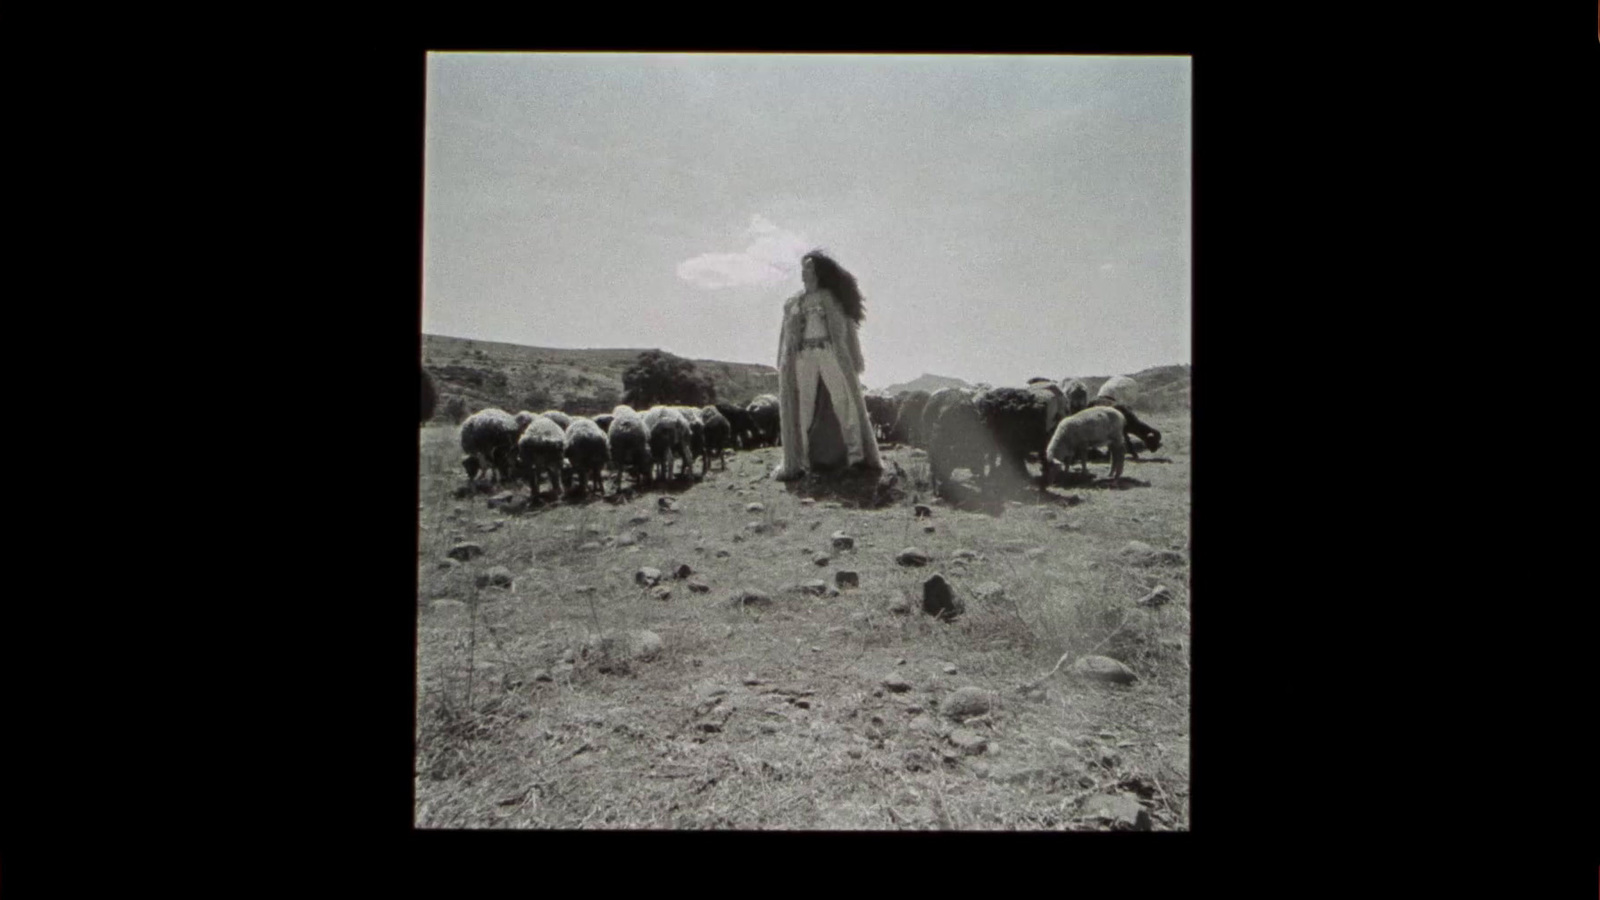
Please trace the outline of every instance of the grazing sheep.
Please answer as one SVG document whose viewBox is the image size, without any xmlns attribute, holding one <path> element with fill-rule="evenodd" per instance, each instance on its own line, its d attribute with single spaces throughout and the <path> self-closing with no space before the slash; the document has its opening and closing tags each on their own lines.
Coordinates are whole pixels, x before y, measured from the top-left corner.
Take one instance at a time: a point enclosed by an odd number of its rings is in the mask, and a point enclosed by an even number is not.
<svg viewBox="0 0 1600 900">
<path fill-rule="evenodd" d="M 1043 472 L 1043 484 L 1048 486 L 1051 466 L 1047 448 L 1059 422 L 1067 417 L 1067 398 L 1059 386 L 1047 379 L 1024 388 L 1000 387 L 985 392 L 975 401 L 995 439 L 1002 460 L 1025 481 L 1028 477 L 1026 463 L 1029 452 L 1039 451 Z"/>
<path fill-rule="evenodd" d="M 680 414 L 688 424 L 690 431 L 688 448 L 691 464 L 696 457 L 702 461 L 702 477 L 707 473 L 709 465 L 709 460 L 706 454 L 705 427 L 700 408 L 680 406 L 671 407 Z"/>
<path fill-rule="evenodd" d="M 672 480 L 672 465 L 674 455 L 682 462 L 681 474 L 689 470 L 688 447 L 691 433 L 688 424 L 673 407 L 657 406 L 644 413 L 642 420 L 646 431 L 650 453 L 657 477 L 664 481 Z"/>
<path fill-rule="evenodd" d="M 701 415 L 704 426 L 704 435 L 706 459 L 709 467 L 709 457 L 714 454 L 721 464 L 721 469 L 726 470 L 724 451 L 730 444 L 732 437 L 732 426 L 715 405 L 703 407 Z"/>
<path fill-rule="evenodd" d="M 1112 398 L 1122 404 L 1131 406 L 1137 399 L 1139 392 L 1139 386 L 1132 378 L 1125 376 L 1116 376 L 1107 380 L 1101 387 L 1095 399 Z"/>
<path fill-rule="evenodd" d="M 586 496 L 592 491 L 604 495 L 602 470 L 608 460 L 608 447 L 606 435 L 594 421 L 583 417 L 574 417 L 564 433 L 564 455 L 566 460 L 571 463 L 581 495 Z"/>
<path fill-rule="evenodd" d="M 1141 443 L 1137 449 L 1147 449 L 1152 452 L 1159 449 L 1161 438 L 1160 432 L 1139 420 L 1131 408 L 1125 404 L 1109 398 L 1097 398 L 1090 406 L 1095 407 L 1110 407 L 1116 409 L 1125 419 L 1125 442 L 1127 446 L 1128 455 L 1134 459 L 1138 459 L 1134 438 L 1137 437 Z"/>
<path fill-rule="evenodd" d="M 932 394 L 922 390 L 915 390 L 905 395 L 901 401 L 898 414 L 890 436 L 891 440 L 909 444 L 915 447 L 926 448 L 926 440 L 922 432 L 922 412 Z"/>
<path fill-rule="evenodd" d="M 601 414 L 592 418 L 595 423 L 603 432 L 608 433 L 614 417 L 612 414 Z"/>
<path fill-rule="evenodd" d="M 489 408 L 480 411 L 467 418 L 461 425 L 461 447 L 473 463 L 470 467 L 463 461 L 470 481 L 475 481 L 480 472 L 489 472 L 494 479 L 508 480 L 517 451 L 516 446 L 520 430 L 514 417 L 499 408 Z"/>
<path fill-rule="evenodd" d="M 537 416 L 537 414 L 524 410 L 515 414 L 514 418 L 520 435 Z"/>
<path fill-rule="evenodd" d="M 746 449 L 754 446 L 758 438 L 756 425 L 746 408 L 727 403 L 716 403 L 714 408 L 729 422 L 732 439 L 740 449 Z"/>
<path fill-rule="evenodd" d="M 1124 434 L 1126 423 L 1121 413 L 1112 407 L 1092 407 L 1061 420 L 1045 452 L 1048 459 L 1060 462 L 1067 469 L 1074 460 L 1081 460 L 1082 472 L 1087 472 L 1087 450 L 1107 444 L 1111 454 L 1111 479 L 1121 477 L 1125 451 Z"/>
<path fill-rule="evenodd" d="M 931 479 L 936 493 L 943 493 L 942 486 L 947 484 L 954 469 L 967 467 L 976 477 L 987 477 L 988 461 L 998 453 L 998 447 L 991 431 L 984 419 L 975 398 L 976 392 L 955 391 L 943 398 L 937 396 L 948 389 L 943 389 L 928 401 L 928 409 L 937 411 L 935 416 L 924 415 L 924 423 L 928 430 L 928 454 Z"/>
<path fill-rule="evenodd" d="M 622 474 L 626 471 L 632 474 L 637 484 L 650 482 L 651 456 L 648 441 L 648 432 L 639 414 L 625 404 L 615 408 L 607 435 L 608 453 L 615 476 L 614 492 L 621 490 Z"/>
<path fill-rule="evenodd" d="M 559 425 L 544 417 L 535 417 L 524 431 L 518 440 L 517 449 L 519 473 L 530 485 L 532 499 L 538 500 L 541 475 L 548 475 L 558 499 L 564 491 L 563 470 L 565 435 Z"/>
<path fill-rule="evenodd" d="M 1080 380 L 1073 379 L 1069 381 L 1064 381 L 1061 386 L 1064 393 L 1067 398 L 1067 415 L 1073 415 L 1088 407 L 1089 403 L 1087 386 Z"/>
<path fill-rule="evenodd" d="M 559 410 L 552 409 L 539 414 L 557 423 L 564 430 L 571 425 L 573 417 Z"/>
<path fill-rule="evenodd" d="M 756 396 L 746 407 L 756 431 L 756 442 L 758 446 L 781 446 L 781 417 L 779 399 L 770 393 Z"/>
<path fill-rule="evenodd" d="M 897 397 L 880 392 L 874 391 L 863 395 L 867 406 L 869 418 L 873 425 L 876 439 L 880 442 L 887 441 L 898 412 Z"/>
<path fill-rule="evenodd" d="M 437 389 L 432 377 L 425 368 L 421 368 L 421 392 L 420 423 L 424 424 L 433 417 L 437 402 Z"/>
</svg>

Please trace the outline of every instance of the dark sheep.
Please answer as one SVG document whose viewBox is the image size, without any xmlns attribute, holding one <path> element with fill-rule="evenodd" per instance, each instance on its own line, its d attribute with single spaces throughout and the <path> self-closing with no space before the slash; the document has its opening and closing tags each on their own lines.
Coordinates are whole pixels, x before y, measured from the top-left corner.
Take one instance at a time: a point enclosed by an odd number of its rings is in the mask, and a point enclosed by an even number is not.
<svg viewBox="0 0 1600 900">
<path fill-rule="evenodd" d="M 1048 485 L 1051 468 L 1047 448 L 1059 422 L 1066 417 L 1067 400 L 1060 387 L 1051 382 L 1046 381 L 1026 388 L 1002 387 L 984 392 L 977 400 L 977 405 L 996 440 L 1002 463 L 1027 480 L 1026 461 L 1029 453 L 1037 451 L 1040 455 L 1043 472 L 1043 484 Z"/>
<path fill-rule="evenodd" d="M 732 428 L 727 418 L 714 406 L 706 406 L 700 411 L 704 427 L 705 452 L 707 460 L 714 454 L 718 460 L 722 469 L 726 470 L 724 452 L 732 440 Z"/>
<path fill-rule="evenodd" d="M 998 454 L 998 446 L 972 394 L 957 390 L 943 389 L 933 395 L 942 402 L 935 404 L 931 398 L 927 408 L 938 410 L 934 417 L 924 416 L 924 423 L 928 430 L 928 450 L 930 474 L 936 492 L 941 493 L 955 468 L 967 468 L 977 477 L 988 477 L 988 461 Z M 938 398 L 945 390 L 952 390 L 951 394 Z"/>
<path fill-rule="evenodd" d="M 517 455 L 517 442 L 520 431 L 513 416 L 499 408 L 489 408 L 480 411 L 467 418 L 461 425 L 461 445 L 471 464 L 464 458 L 463 463 L 471 482 L 475 480 L 480 472 L 487 472 L 500 480 L 508 480 Z"/>
<path fill-rule="evenodd" d="M 681 406 L 671 407 L 680 414 L 688 424 L 690 430 L 688 447 L 690 461 L 699 458 L 702 462 L 702 477 L 707 473 L 709 465 L 709 459 L 706 454 L 705 427 L 699 408 Z"/>
<path fill-rule="evenodd" d="M 880 442 L 887 441 L 898 413 L 897 397 L 879 392 L 868 392 L 864 397 L 870 420 L 874 427 L 876 439 Z"/>
<path fill-rule="evenodd" d="M 602 431 L 608 433 L 614 418 L 613 414 L 603 414 L 593 417 L 593 421 Z"/>
<path fill-rule="evenodd" d="M 1062 388 L 1067 400 L 1067 415 L 1073 415 L 1088 407 L 1089 401 L 1087 386 L 1081 380 L 1072 380 L 1063 384 Z"/>
<path fill-rule="evenodd" d="M 1110 397 L 1100 397 L 1093 401 L 1089 406 L 1114 408 L 1121 414 L 1125 422 L 1125 440 L 1129 457 L 1138 460 L 1133 438 L 1138 437 L 1141 443 L 1137 449 L 1148 449 L 1151 453 L 1159 449 L 1161 438 L 1160 432 L 1141 421 L 1129 406 Z"/>
<path fill-rule="evenodd" d="M 754 398 L 746 407 L 755 428 L 758 446 L 781 446 L 781 417 L 779 399 L 773 394 L 762 394 Z"/>
<path fill-rule="evenodd" d="M 731 438 L 740 449 L 747 449 L 754 446 L 757 439 L 757 427 L 746 408 L 727 403 L 715 403 L 715 409 L 729 422 Z"/>
<path fill-rule="evenodd" d="M 926 449 L 926 439 L 922 432 L 922 412 L 932 394 L 922 390 L 910 391 L 902 400 L 891 436 L 891 440 Z"/>
</svg>

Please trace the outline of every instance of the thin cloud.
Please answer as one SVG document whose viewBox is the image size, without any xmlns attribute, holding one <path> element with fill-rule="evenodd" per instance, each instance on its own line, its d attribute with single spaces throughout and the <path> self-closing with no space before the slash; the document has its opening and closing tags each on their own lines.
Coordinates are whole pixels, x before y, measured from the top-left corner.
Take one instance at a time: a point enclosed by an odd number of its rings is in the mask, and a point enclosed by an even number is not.
<svg viewBox="0 0 1600 900">
<path fill-rule="evenodd" d="M 803 254 L 813 247 L 804 235 L 782 229 L 757 213 L 744 233 L 752 241 L 741 253 L 705 253 L 680 263 L 676 271 L 680 278 L 698 287 L 712 289 L 745 286 L 765 286 L 780 283 L 793 275 Z"/>
</svg>

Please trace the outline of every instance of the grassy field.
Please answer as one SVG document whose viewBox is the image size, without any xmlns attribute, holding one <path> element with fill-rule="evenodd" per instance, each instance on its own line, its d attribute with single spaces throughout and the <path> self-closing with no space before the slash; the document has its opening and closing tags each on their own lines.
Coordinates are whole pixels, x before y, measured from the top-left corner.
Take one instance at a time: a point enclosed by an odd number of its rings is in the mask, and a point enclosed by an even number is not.
<svg viewBox="0 0 1600 900">
<path fill-rule="evenodd" d="M 1107 485 L 1108 463 L 1090 463 L 1093 481 L 1035 490 L 959 504 L 940 502 L 915 483 L 926 462 L 908 447 L 885 449 L 907 474 L 887 500 L 873 483 L 776 483 L 767 477 L 782 453 L 776 447 L 733 454 L 703 480 L 650 490 L 620 504 L 599 500 L 492 509 L 487 494 L 466 491 L 456 429 L 436 424 L 421 429 L 415 822 L 421 828 L 820 829 L 1188 829 L 1189 744 L 1189 418 L 1186 410 L 1145 416 L 1164 435 L 1160 453 L 1127 463 L 1120 486 Z M 965 601 L 966 613 L 947 623 L 921 612 L 922 583 L 937 571 Z M 1072 661 L 1089 653 L 1121 660 L 1139 676 L 1131 685 L 1108 684 L 1072 674 Z M 970 686 L 991 692 L 988 712 L 953 722 L 951 692 Z M 816 578 L 832 587 L 838 570 L 858 572 L 859 586 L 818 595 L 795 588 Z M 483 555 L 446 565 L 448 551 L 462 541 L 480 544 Z M 932 556 L 924 567 L 901 566 L 894 556 L 908 546 Z M 1133 604 L 1161 584 L 1172 602 L 1149 610 Z M 1105 795 L 1147 815 L 1102 816 Z M 635 579 L 643 566 L 663 573 L 655 589 Z M 511 584 L 483 583 L 494 566 L 509 570 Z M 855 539 L 851 549 L 833 549 L 835 530 Z M 763 593 L 769 602 L 740 602 L 745 591 Z M 641 630 L 660 638 L 659 648 L 639 643 Z"/>
</svg>

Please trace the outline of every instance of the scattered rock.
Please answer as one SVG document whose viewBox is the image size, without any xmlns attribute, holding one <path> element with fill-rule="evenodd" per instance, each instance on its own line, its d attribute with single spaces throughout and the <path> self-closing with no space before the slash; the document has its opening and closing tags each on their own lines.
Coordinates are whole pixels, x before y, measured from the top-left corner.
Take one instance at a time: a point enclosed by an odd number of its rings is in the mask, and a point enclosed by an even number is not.
<svg viewBox="0 0 1600 900">
<path fill-rule="evenodd" d="M 842 531 L 835 531 L 831 536 L 832 547 L 836 550 L 847 550 L 854 548 L 854 538 L 846 534 Z"/>
<path fill-rule="evenodd" d="M 745 529 L 757 534 L 764 533 L 767 529 L 765 522 L 754 521 L 746 524 Z"/>
<path fill-rule="evenodd" d="M 615 539 L 616 546 L 632 546 L 638 543 L 637 538 L 633 535 L 625 534 Z"/>
<path fill-rule="evenodd" d="M 715 551 L 713 555 L 717 558 L 727 558 L 731 556 L 731 552 L 724 548 Z"/>
<path fill-rule="evenodd" d="M 812 579 L 798 584 L 795 588 L 798 592 L 821 596 L 827 592 L 828 586 L 825 581 L 818 579 Z"/>
<path fill-rule="evenodd" d="M 821 566 L 825 566 L 830 563 L 831 559 L 826 553 L 818 553 L 813 556 L 812 561 L 815 565 Z"/>
<path fill-rule="evenodd" d="M 744 541 L 743 535 L 737 533 L 731 536 L 731 541 L 735 543 L 740 543 Z"/>
<path fill-rule="evenodd" d="M 948 735 L 946 739 L 961 751 L 963 755 L 975 755 L 982 754 L 988 747 L 988 741 L 981 735 L 976 732 L 966 728 L 955 728 Z"/>
<path fill-rule="evenodd" d="M 483 555 L 484 551 L 480 544 L 469 542 L 463 542 L 455 545 L 448 551 L 447 556 L 460 561 L 467 561 L 476 557 Z"/>
<path fill-rule="evenodd" d="M 932 559 L 924 552 L 914 547 L 908 547 L 899 552 L 895 558 L 897 563 L 903 566 L 924 566 Z"/>
<path fill-rule="evenodd" d="M 449 558 L 439 561 L 438 568 L 442 570 L 453 568 L 456 564 L 455 560 Z"/>
<path fill-rule="evenodd" d="M 1129 684 L 1137 679 L 1136 674 L 1121 662 L 1104 656 L 1085 656 L 1073 663 L 1070 670 L 1078 676 L 1095 680 L 1124 684 Z"/>
<path fill-rule="evenodd" d="M 642 514 L 638 514 L 629 519 L 629 524 L 634 526 L 646 524 L 650 521 L 650 517 Z"/>
<path fill-rule="evenodd" d="M 859 588 L 859 575 L 856 571 L 841 570 L 835 571 L 835 584 L 840 588 L 844 588 L 848 587 L 855 588 Z"/>
<path fill-rule="evenodd" d="M 936 530 L 936 526 L 929 524 L 922 527 L 925 533 L 934 533 Z"/>
<path fill-rule="evenodd" d="M 536 682 L 549 682 L 553 681 L 553 675 L 547 670 L 540 669 L 536 671 L 533 676 L 533 680 Z"/>
<path fill-rule="evenodd" d="M 923 504 L 916 504 L 914 507 L 914 517 L 917 518 L 931 517 L 933 512 L 932 508 Z"/>
<path fill-rule="evenodd" d="M 671 595 L 671 589 L 664 586 L 660 586 L 652 589 L 651 594 L 654 599 L 665 601 L 670 599 Z"/>
<path fill-rule="evenodd" d="M 693 574 L 693 571 L 688 564 L 679 564 L 673 571 L 673 578 L 681 580 Z"/>
<path fill-rule="evenodd" d="M 953 664 L 947 663 L 942 666 L 942 671 L 946 674 L 954 675 L 958 673 L 958 667 Z"/>
<path fill-rule="evenodd" d="M 959 722 L 969 718 L 986 714 L 998 706 L 999 696 L 996 692 L 982 689 L 974 686 L 966 686 L 949 693 L 938 706 L 943 716 Z"/>
<path fill-rule="evenodd" d="M 997 582 L 991 581 L 986 581 L 979 584 L 971 590 L 977 599 L 984 601 L 992 601 L 1002 599 L 1005 595 L 1005 588 Z"/>
<path fill-rule="evenodd" d="M 687 586 L 691 593 L 705 593 L 709 592 L 710 588 L 703 580 L 696 578 L 688 581 Z"/>
<path fill-rule="evenodd" d="M 736 605 L 753 606 L 764 608 L 769 608 L 772 604 L 771 598 L 763 592 L 752 590 L 744 590 L 734 595 L 734 601 Z"/>
<path fill-rule="evenodd" d="M 902 597 L 891 599 L 888 605 L 888 611 L 893 614 L 900 615 L 906 615 L 910 613 L 911 609 L 911 605 L 909 601 Z"/>
<path fill-rule="evenodd" d="M 497 520 L 489 522 L 480 523 L 475 526 L 475 530 L 481 533 L 487 533 L 500 530 L 505 524 L 503 520 Z M 515 504 L 506 504 L 504 508 L 510 508 Z"/>
<path fill-rule="evenodd" d="M 964 613 L 964 603 L 957 598 L 945 577 L 936 573 L 924 582 L 923 587 L 922 609 L 926 614 L 946 618 L 952 618 Z"/>
<path fill-rule="evenodd" d="M 964 559 L 975 559 L 979 558 L 979 553 L 970 549 L 959 549 L 953 552 L 953 558 Z"/>
<path fill-rule="evenodd" d="M 745 510 L 747 512 L 762 512 L 765 508 L 763 503 L 759 502 L 753 502 L 746 505 Z"/>
<path fill-rule="evenodd" d="M 483 587 L 491 585 L 505 587 L 511 587 L 513 580 L 512 573 L 504 566 L 495 566 L 477 575 L 476 582 L 478 587 Z"/>
<path fill-rule="evenodd" d="M 660 570 L 652 567 L 643 567 L 636 572 L 634 578 L 636 584 L 653 587 L 660 581 L 662 574 Z"/>
<path fill-rule="evenodd" d="M 894 693 L 903 693 L 909 691 L 912 687 L 911 683 L 902 677 L 897 675 L 885 679 L 882 683 L 883 687 Z"/>
<path fill-rule="evenodd" d="M 673 497 L 658 497 L 658 508 L 667 511 L 675 511 L 677 507 L 676 501 Z"/>
<path fill-rule="evenodd" d="M 574 588 L 574 592 L 578 594 L 587 594 L 592 593 L 596 590 L 592 585 L 579 585 Z"/>
<path fill-rule="evenodd" d="M 1151 831 L 1151 815 L 1134 797 L 1123 794 L 1112 795 L 1098 794 L 1085 799 L 1079 807 L 1079 814 L 1084 817 L 1098 819 L 1109 823 L 1118 830 Z"/>
<path fill-rule="evenodd" d="M 603 672 L 614 671 L 622 664 L 632 660 L 647 661 L 655 658 L 662 650 L 662 640 L 655 632 L 641 630 L 624 630 L 620 631 L 609 631 L 586 640 L 582 651 L 585 660 L 596 664 L 597 670 Z"/>
</svg>

